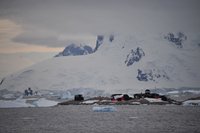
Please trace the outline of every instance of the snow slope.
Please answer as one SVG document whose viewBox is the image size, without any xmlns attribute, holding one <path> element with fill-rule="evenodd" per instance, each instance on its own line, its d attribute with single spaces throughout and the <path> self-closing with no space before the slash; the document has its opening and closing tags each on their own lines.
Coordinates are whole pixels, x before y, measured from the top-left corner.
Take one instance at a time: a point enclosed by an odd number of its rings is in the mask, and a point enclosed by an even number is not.
<svg viewBox="0 0 200 133">
<path fill-rule="evenodd" d="M 200 87 L 200 65 L 199 61 L 200 53 L 200 49 L 198 37 L 195 38 L 194 35 L 185 34 L 188 38 L 184 40 L 178 40 L 182 47 L 177 47 L 173 41 L 166 37 L 167 33 L 159 34 L 122 35 L 118 34 L 112 35 L 112 41 L 111 36 L 107 35 L 103 36 L 101 43 L 98 43 L 98 49 L 96 48 L 95 52 L 91 54 L 79 56 L 64 56 L 53 58 L 27 68 L 19 72 L 6 77 L 2 84 L 0 86 L 0 90 L 18 91 L 22 92 L 30 86 L 34 91 L 47 90 L 65 91 L 69 90 L 78 89 L 77 93 L 81 93 L 80 90 L 89 89 L 85 94 L 90 93 L 93 89 L 97 94 L 108 93 L 128 93 L 126 92 L 135 93 L 148 88 L 168 88 L 191 87 Z M 126 64 L 130 61 L 129 65 Z"/>
</svg>

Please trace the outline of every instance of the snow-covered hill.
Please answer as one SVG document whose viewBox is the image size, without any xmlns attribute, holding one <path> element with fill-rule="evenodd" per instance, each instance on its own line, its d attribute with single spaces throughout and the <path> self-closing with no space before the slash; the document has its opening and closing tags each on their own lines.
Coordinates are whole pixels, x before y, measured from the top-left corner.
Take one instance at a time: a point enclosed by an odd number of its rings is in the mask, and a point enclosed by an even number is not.
<svg viewBox="0 0 200 133">
<path fill-rule="evenodd" d="M 146 34 L 138 35 L 123 35 L 115 34 L 102 36 L 98 36 L 96 46 L 91 54 L 80 56 L 63 56 L 55 57 L 38 64 L 32 66 L 24 70 L 6 77 L 0 86 L 0 90 L 17 91 L 22 92 L 29 87 L 36 91 L 46 90 L 53 91 L 67 91 L 74 94 L 77 93 L 83 93 L 86 95 L 99 95 L 107 93 L 133 93 L 140 92 L 148 88 L 168 88 L 191 87 L 200 87 L 200 65 L 199 61 L 200 53 L 200 41 L 193 36 L 177 32 L 179 33 L 168 33 L 153 35 Z"/>
</svg>

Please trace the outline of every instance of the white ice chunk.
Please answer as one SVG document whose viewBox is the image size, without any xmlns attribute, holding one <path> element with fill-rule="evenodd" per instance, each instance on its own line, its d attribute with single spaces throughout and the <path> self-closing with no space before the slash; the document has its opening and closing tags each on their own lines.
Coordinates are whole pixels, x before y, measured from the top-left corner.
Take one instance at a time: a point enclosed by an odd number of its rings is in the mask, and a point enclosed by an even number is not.
<svg viewBox="0 0 200 133">
<path fill-rule="evenodd" d="M 46 98 L 42 98 L 37 101 L 33 102 L 33 104 L 37 107 L 45 107 L 54 106 L 58 104 L 58 102 L 50 100 L 44 99 Z"/>
<path fill-rule="evenodd" d="M 99 101 L 100 100 L 88 100 L 81 103 L 85 104 L 92 104 Z"/>
<path fill-rule="evenodd" d="M 10 108 L 25 107 L 33 107 L 35 106 L 27 103 L 26 104 L 26 100 L 24 99 L 17 99 L 15 100 L 0 100 L 0 108 Z"/>
<path fill-rule="evenodd" d="M 94 106 L 92 110 L 95 112 L 115 112 L 117 109 L 113 106 L 95 106 L 95 108 Z"/>
<path fill-rule="evenodd" d="M 200 106 L 200 100 L 188 100 L 184 102 L 183 101 L 183 106 Z"/>
<path fill-rule="evenodd" d="M 150 103 L 161 102 L 165 102 L 160 99 L 162 98 L 143 98 L 146 100 L 150 102 Z"/>
</svg>

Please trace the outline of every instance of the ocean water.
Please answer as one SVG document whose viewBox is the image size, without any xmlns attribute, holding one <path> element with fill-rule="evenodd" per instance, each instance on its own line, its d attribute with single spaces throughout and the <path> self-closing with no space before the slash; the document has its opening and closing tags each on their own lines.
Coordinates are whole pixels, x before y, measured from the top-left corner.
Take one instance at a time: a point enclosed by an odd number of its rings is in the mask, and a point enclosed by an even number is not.
<svg viewBox="0 0 200 133">
<path fill-rule="evenodd" d="M 171 105 L 172 106 L 160 105 L 120 105 L 114 106 L 117 110 L 113 112 L 95 112 L 91 109 L 95 106 L 89 105 L 69 105 L 67 106 L 48 107 L 42 108 L 20 108 L 0 109 L 0 133 L 65 133 L 127 133 L 173 133 L 200 133 L 200 107 L 187 107 Z"/>
</svg>

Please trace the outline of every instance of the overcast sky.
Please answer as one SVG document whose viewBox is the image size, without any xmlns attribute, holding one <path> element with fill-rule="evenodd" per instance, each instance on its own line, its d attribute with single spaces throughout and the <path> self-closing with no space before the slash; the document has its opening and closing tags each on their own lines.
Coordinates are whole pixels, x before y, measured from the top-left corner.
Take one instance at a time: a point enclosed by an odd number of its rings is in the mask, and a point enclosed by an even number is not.
<svg viewBox="0 0 200 133">
<path fill-rule="evenodd" d="M 94 45 L 95 43 L 96 35 L 107 33 L 132 33 L 143 32 L 147 33 L 158 32 L 179 31 L 188 32 L 200 32 L 200 0 L 0 0 L 0 53 L 33 52 L 57 52 L 62 50 L 64 46 L 65 46 L 72 42 L 79 43 L 84 43 Z"/>
</svg>

